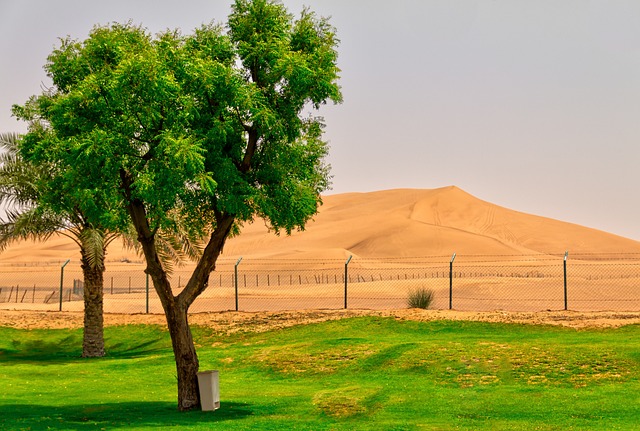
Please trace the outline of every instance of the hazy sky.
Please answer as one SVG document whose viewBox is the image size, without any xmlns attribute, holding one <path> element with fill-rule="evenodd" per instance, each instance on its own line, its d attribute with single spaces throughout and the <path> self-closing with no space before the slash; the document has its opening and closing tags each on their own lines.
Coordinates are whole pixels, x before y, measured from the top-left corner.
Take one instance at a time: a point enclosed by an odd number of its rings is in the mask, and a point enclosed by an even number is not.
<svg viewBox="0 0 640 431">
<path fill-rule="evenodd" d="M 344 104 L 323 108 L 334 176 L 332 193 L 355 192 L 395 188 L 432 188 L 455 185 L 482 199 L 520 211 L 577 223 L 640 240 L 640 35 L 640 1 L 571 1 L 553 0 L 441 1 L 287 0 L 283 2 L 297 15 L 303 3 L 332 20 L 341 41 L 339 61 Z M 41 91 L 49 82 L 41 67 L 61 36 L 84 39 L 93 25 L 132 20 L 153 32 L 176 27 L 187 33 L 204 22 L 226 20 L 232 0 L 178 1 L 0 0 L 0 131 L 25 131 L 25 127 L 10 116 L 10 107 Z"/>
</svg>

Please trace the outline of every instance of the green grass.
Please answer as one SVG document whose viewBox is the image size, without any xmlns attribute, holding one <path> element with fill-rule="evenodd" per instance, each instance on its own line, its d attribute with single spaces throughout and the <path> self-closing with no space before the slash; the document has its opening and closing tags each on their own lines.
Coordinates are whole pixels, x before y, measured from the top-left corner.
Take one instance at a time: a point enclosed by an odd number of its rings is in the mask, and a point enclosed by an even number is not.
<svg viewBox="0 0 640 431">
<path fill-rule="evenodd" d="M 629 326 L 618 329 L 580 331 L 551 327 L 465 322 L 412 322 L 383 318 L 362 317 L 297 327 L 259 334 L 249 332 L 226 336 L 205 328 L 193 328 L 199 350 L 201 369 L 219 369 L 222 400 L 220 411 L 179 413 L 176 409 L 175 371 L 168 335 L 158 326 L 130 326 L 106 328 L 108 357 L 100 359 L 80 359 L 81 332 L 77 330 L 17 330 L 0 327 L 0 429 L 5 430 L 257 430 L 640 430 L 640 326 Z"/>
</svg>

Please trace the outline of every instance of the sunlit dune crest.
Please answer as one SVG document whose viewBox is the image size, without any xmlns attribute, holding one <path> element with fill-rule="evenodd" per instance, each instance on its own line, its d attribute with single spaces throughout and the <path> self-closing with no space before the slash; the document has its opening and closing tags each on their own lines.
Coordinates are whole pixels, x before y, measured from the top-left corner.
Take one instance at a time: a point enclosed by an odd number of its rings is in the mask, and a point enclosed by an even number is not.
<svg viewBox="0 0 640 431">
<path fill-rule="evenodd" d="M 268 231 L 263 220 L 245 225 L 240 236 L 228 240 L 223 257 L 281 258 L 286 259 L 341 259 L 352 255 L 360 257 L 414 257 L 457 254 L 504 255 L 563 253 L 566 249 L 572 253 L 640 253 L 640 242 L 601 231 L 548 218 L 518 212 L 483 201 L 454 186 L 435 189 L 398 189 L 364 193 L 351 193 L 325 196 L 319 212 L 303 231 L 288 236 L 283 233 L 278 236 Z M 61 261 L 80 258 L 77 245 L 67 238 L 60 236 L 43 243 L 25 242 L 12 245 L 0 255 L 0 262 Z M 141 261 L 140 257 L 117 241 L 108 250 L 107 261 Z"/>
</svg>

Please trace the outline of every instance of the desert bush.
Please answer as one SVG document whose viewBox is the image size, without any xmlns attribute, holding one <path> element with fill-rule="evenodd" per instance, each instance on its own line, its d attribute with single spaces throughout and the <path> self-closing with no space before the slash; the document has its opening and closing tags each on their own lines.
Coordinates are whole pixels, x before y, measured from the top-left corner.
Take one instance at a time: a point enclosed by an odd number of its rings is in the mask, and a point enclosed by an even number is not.
<svg viewBox="0 0 640 431">
<path fill-rule="evenodd" d="M 434 295 L 433 290 L 424 287 L 420 287 L 415 289 L 411 289 L 409 292 L 407 302 L 409 308 L 415 308 L 428 309 L 433 301 Z"/>
</svg>

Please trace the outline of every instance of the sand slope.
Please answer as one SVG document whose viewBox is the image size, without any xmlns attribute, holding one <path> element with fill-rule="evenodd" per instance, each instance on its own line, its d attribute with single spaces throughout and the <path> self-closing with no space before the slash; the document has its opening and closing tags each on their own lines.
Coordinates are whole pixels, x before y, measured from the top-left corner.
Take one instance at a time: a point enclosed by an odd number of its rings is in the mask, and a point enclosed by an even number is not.
<svg viewBox="0 0 640 431">
<path fill-rule="evenodd" d="M 225 257 L 244 256 L 278 258 L 345 258 L 352 254 L 358 257 L 415 257 L 458 254 L 511 255 L 549 253 L 560 254 L 567 250 L 571 253 L 640 253 L 640 242 L 582 226 L 518 212 L 480 200 L 456 187 L 452 186 L 431 190 L 401 189 L 364 193 L 352 193 L 326 196 L 318 214 L 303 232 L 294 232 L 291 236 L 270 234 L 261 219 L 244 227 L 240 236 L 229 240 L 224 253 Z M 69 258 L 79 260 L 77 245 L 67 238 L 57 236 L 46 243 L 25 242 L 13 245 L 0 255 L 0 262 L 40 261 L 63 261 Z M 116 243 L 109 248 L 108 261 L 141 260 L 136 254 Z"/>
<path fill-rule="evenodd" d="M 338 258 L 352 254 L 362 257 L 406 257 L 459 254 L 479 254 L 498 255 L 551 253 L 560 254 L 567 250 L 573 253 L 640 253 L 640 242 L 577 225 L 514 211 L 480 200 L 458 188 L 454 186 L 430 190 L 405 189 L 335 195 L 326 197 L 319 213 L 304 232 L 297 232 L 288 237 L 277 237 L 268 233 L 262 222 L 246 226 L 241 236 L 230 241 L 225 251 L 227 255 L 257 255 L 289 257 L 320 253 Z"/>
</svg>

